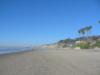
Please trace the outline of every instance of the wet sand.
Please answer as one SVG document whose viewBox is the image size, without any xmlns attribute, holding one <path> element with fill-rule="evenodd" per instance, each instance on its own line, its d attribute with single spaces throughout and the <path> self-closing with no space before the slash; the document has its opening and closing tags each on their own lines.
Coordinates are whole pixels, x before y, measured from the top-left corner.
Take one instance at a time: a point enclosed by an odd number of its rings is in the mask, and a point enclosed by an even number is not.
<svg viewBox="0 0 100 75">
<path fill-rule="evenodd" d="M 5 55 L 1 55 L 0 58 L 0 75 L 100 75 L 100 51 L 88 50 L 89 51 L 85 50 L 79 50 L 65 49 L 61 50 L 63 49 L 41 49 L 37 51 L 36 50 L 34 51 L 25 52 L 13 54 Z"/>
</svg>

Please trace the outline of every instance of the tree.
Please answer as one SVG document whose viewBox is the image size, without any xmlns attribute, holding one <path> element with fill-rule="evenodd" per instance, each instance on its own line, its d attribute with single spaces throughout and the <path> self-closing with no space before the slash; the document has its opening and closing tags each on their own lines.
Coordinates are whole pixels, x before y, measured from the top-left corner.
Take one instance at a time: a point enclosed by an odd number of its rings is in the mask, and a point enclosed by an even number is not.
<svg viewBox="0 0 100 75">
<path fill-rule="evenodd" d="M 89 35 L 90 30 L 91 32 L 92 26 L 87 26 L 86 28 L 85 26 L 85 31 L 87 34 L 87 40 Z"/>
<path fill-rule="evenodd" d="M 77 32 L 81 35 L 82 35 L 83 38 L 85 34 L 85 29 L 83 28 L 82 28 Z"/>
<path fill-rule="evenodd" d="M 100 21 L 97 22 L 100 24 Z"/>
<path fill-rule="evenodd" d="M 82 28 L 77 32 L 82 35 L 83 39 L 85 36 L 88 38 L 89 34 L 88 35 L 89 32 L 92 28 L 92 26 L 87 26 L 83 28 Z M 88 33 L 87 34 L 87 35 L 84 34 Z"/>
</svg>

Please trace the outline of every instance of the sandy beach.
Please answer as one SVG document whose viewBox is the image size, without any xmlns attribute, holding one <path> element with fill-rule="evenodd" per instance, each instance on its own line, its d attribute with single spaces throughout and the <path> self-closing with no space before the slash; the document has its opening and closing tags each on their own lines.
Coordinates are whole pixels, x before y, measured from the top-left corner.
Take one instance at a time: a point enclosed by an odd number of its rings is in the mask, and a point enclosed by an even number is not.
<svg viewBox="0 0 100 75">
<path fill-rule="evenodd" d="M 45 50 L 41 49 L 37 51 L 36 50 L 34 51 L 25 52 L 13 54 L 5 55 L 1 55 L 0 58 L 0 75 L 100 75 L 100 51 L 88 50 L 89 51 L 85 50 L 79 50 L 63 49 L 65 50 L 59 49 L 49 49 Z"/>
</svg>

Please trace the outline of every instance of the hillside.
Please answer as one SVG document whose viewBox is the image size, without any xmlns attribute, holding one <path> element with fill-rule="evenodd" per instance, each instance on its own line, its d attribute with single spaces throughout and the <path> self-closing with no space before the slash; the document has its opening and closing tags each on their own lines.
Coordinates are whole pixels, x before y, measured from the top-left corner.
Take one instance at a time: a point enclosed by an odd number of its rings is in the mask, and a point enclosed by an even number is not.
<svg viewBox="0 0 100 75">
<path fill-rule="evenodd" d="M 86 37 L 80 37 L 73 39 L 68 38 L 63 40 L 61 40 L 53 44 L 44 45 L 43 47 L 52 48 L 81 48 L 82 47 L 86 49 L 87 48 L 99 48 L 100 46 L 100 35 L 96 36 L 92 36 Z"/>
</svg>

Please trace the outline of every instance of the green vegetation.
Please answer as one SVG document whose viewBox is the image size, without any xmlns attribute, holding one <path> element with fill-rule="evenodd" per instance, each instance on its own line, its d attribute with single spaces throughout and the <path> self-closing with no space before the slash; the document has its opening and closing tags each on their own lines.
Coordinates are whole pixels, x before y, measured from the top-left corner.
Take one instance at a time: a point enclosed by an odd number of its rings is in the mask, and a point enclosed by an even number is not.
<svg viewBox="0 0 100 75">
<path fill-rule="evenodd" d="M 100 48 L 100 41 L 97 41 L 94 46 Z"/>
<path fill-rule="evenodd" d="M 74 40 L 69 38 L 68 39 L 62 40 L 61 40 L 57 43 L 65 43 L 74 42 Z"/>
<path fill-rule="evenodd" d="M 89 49 L 90 47 L 90 43 L 86 42 L 87 43 L 80 43 L 78 46 L 79 48 L 84 49 Z"/>
<path fill-rule="evenodd" d="M 86 36 L 88 37 L 88 33 L 92 28 L 92 26 L 87 26 L 78 30 L 78 33 L 82 35 L 82 37 L 85 37 L 86 32 L 87 34 Z"/>
<path fill-rule="evenodd" d="M 100 41 L 100 36 L 90 36 L 90 31 L 91 31 L 93 27 L 90 25 L 91 26 L 87 26 L 79 29 L 78 32 L 80 35 L 80 37 L 79 38 L 71 39 L 69 38 L 64 40 L 60 40 L 58 43 L 58 45 L 64 48 L 66 47 L 77 48 L 86 49 L 99 47 L 100 49 L 100 43 L 99 39 Z M 97 22 L 100 24 L 100 21 Z"/>
<path fill-rule="evenodd" d="M 78 47 L 82 49 L 86 49 L 90 48 L 90 43 L 89 45 L 88 38 L 89 34 L 88 34 L 92 28 L 92 26 L 87 26 L 83 28 L 82 28 L 77 32 L 80 34 L 82 34 L 82 37 L 86 37 L 88 39 L 86 39 L 82 42 L 84 43 L 79 43 Z M 87 34 L 86 36 L 84 35 Z M 81 38 L 80 41 L 81 42 Z M 85 42 L 86 41 L 88 42 Z"/>
</svg>

